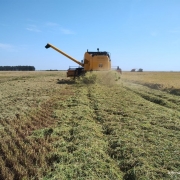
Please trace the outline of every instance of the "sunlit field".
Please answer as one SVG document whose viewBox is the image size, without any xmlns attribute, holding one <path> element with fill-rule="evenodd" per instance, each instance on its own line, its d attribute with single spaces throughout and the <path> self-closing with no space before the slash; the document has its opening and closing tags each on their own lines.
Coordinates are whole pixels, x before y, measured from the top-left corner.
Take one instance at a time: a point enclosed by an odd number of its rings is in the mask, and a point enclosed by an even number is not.
<svg viewBox="0 0 180 180">
<path fill-rule="evenodd" d="M 157 89 L 168 91 L 174 93 L 178 93 L 180 96 L 180 72 L 123 72 L 123 78 L 129 81 L 137 83 L 144 85 L 145 85 L 152 88 Z"/>
<path fill-rule="evenodd" d="M 87 75 L 74 80 L 66 78 L 66 72 L 51 71 L 43 72 L 0 72 L 0 165 L 0 179 L 16 180 L 29 179 L 60 179 L 64 180 L 69 179 L 108 179 L 112 180 L 159 179 L 180 179 L 180 97 L 178 94 L 180 87 L 179 81 L 180 73 L 166 72 L 124 72 L 120 74 L 114 71 L 108 72 L 99 72 L 87 73 Z"/>
</svg>

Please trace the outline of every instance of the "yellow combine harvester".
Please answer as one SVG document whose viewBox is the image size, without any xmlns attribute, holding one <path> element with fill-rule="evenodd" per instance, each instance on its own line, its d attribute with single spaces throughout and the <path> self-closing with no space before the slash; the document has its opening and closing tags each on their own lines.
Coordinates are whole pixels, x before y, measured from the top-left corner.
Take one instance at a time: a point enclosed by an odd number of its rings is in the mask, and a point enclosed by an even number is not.
<svg viewBox="0 0 180 180">
<path fill-rule="evenodd" d="M 100 52 L 98 48 L 97 51 L 98 52 L 90 52 L 87 50 L 84 55 L 84 60 L 81 61 L 83 62 L 80 62 L 62 51 L 54 46 L 48 43 L 45 47 L 45 48 L 49 48 L 50 47 L 54 49 L 55 50 L 73 61 L 79 65 L 81 67 L 75 68 L 69 68 L 67 72 L 67 77 L 75 77 L 83 74 L 88 71 L 104 71 L 111 70 L 111 61 L 109 53 L 105 51 Z"/>
</svg>

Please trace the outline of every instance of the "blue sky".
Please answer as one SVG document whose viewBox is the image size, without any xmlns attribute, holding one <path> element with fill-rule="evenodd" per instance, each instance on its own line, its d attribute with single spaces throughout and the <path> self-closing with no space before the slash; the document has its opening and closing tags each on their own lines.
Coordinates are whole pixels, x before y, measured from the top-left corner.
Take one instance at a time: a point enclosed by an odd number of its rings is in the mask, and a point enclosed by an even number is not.
<svg viewBox="0 0 180 180">
<path fill-rule="evenodd" d="M 130 70 L 133 68 L 142 68 L 146 71 L 180 71 L 180 0 L 0 0 L 0 66 L 11 65 L 33 65 L 37 70 L 52 69 L 59 69 L 66 70 L 70 66 L 76 66 L 76 64 L 62 55 L 52 49 L 45 49 L 45 45 L 49 42 L 79 61 L 83 59 L 84 53 L 88 48 L 91 51 L 96 51 L 98 47 L 102 51 L 107 51 L 111 53 L 112 65 L 121 67 L 124 70 Z"/>
</svg>

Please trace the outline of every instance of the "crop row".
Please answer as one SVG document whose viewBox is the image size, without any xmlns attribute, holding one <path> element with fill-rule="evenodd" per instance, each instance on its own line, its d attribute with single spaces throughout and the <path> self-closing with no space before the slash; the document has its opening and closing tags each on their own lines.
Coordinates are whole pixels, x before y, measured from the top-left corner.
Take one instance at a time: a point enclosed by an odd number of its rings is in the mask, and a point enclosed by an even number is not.
<svg viewBox="0 0 180 180">
<path fill-rule="evenodd" d="M 140 95 L 131 90 L 131 87 L 127 88 L 117 85 L 107 86 L 105 85 L 95 84 L 93 85 L 81 85 L 77 87 L 73 86 L 75 90 L 75 96 L 69 98 L 65 101 L 60 101 L 56 104 L 56 108 L 54 112 L 57 117 L 59 126 L 54 129 L 55 134 L 58 134 L 61 141 L 55 141 L 54 146 L 56 153 L 51 159 L 53 171 L 45 177 L 50 179 L 62 177 L 62 179 L 73 178 L 78 178 L 82 179 L 86 177 L 90 178 L 111 179 L 125 179 L 174 179 L 176 175 L 171 177 L 169 172 L 180 172 L 179 146 L 178 141 L 180 136 L 179 129 L 180 125 L 179 123 L 180 115 L 178 111 L 163 106 L 145 99 Z M 96 172 L 97 168 L 100 173 Z M 144 89 L 144 94 L 147 92 Z M 170 126 L 175 128 L 170 128 Z"/>
<path fill-rule="evenodd" d="M 169 171 L 174 171 L 179 172 L 179 164 L 177 160 L 179 157 L 179 146 L 177 143 L 180 136 L 179 130 L 180 126 L 179 118 L 180 114 L 173 106 L 167 109 L 167 106 L 163 106 L 153 102 L 147 101 L 138 94 L 131 91 L 126 88 L 104 88 L 98 93 L 104 94 L 104 100 L 101 96 L 99 103 L 105 106 L 99 106 L 99 119 L 102 119 L 103 129 L 109 140 L 109 145 L 108 152 L 111 157 L 117 161 L 121 170 L 125 173 L 124 178 L 127 179 L 145 178 L 152 179 L 170 179 Z M 108 100 L 110 96 L 112 100 Z M 144 94 L 147 93 L 144 89 Z"/>
<path fill-rule="evenodd" d="M 53 152 L 52 142 L 58 137 L 51 137 L 52 132 L 53 134 L 52 128 L 57 122 L 52 112 L 53 106 L 56 98 L 51 97 L 51 99 L 40 105 L 40 107 L 35 110 L 34 109 L 29 113 L 25 116 L 18 115 L 13 119 L 4 119 L 0 121 L 1 130 L 0 133 L 1 138 L 0 143 L 0 179 L 18 180 L 19 179 L 38 179 L 44 175 L 49 167 L 48 165 L 49 163 L 48 157 L 50 152 Z M 35 136 L 34 133 L 42 129 L 43 135 L 41 136 Z M 63 88 L 60 92 L 59 90 L 58 93 L 62 94 L 64 93 Z M 66 90 L 67 95 L 69 90 Z"/>
</svg>

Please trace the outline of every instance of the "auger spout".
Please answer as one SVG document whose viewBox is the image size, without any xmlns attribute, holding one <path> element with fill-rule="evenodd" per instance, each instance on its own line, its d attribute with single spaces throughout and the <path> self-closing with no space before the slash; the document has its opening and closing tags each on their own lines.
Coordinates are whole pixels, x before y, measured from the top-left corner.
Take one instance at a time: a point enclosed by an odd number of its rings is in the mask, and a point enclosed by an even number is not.
<svg viewBox="0 0 180 180">
<path fill-rule="evenodd" d="M 75 59 L 64 52 L 57 48 L 51 44 L 47 43 L 48 44 L 44 47 L 46 48 L 50 48 L 51 47 L 52 48 L 63 55 L 70 59 L 79 65 L 83 67 L 84 67 L 84 64 Z"/>
</svg>

